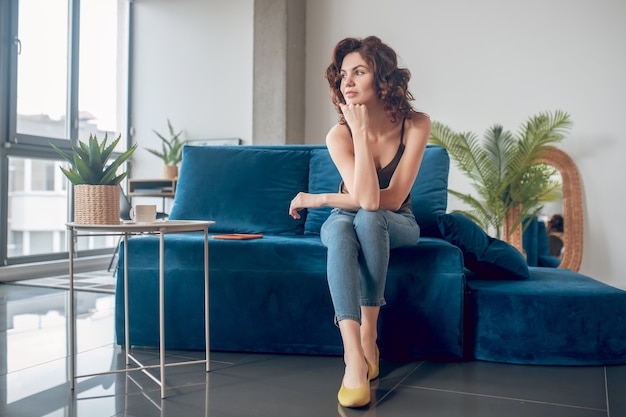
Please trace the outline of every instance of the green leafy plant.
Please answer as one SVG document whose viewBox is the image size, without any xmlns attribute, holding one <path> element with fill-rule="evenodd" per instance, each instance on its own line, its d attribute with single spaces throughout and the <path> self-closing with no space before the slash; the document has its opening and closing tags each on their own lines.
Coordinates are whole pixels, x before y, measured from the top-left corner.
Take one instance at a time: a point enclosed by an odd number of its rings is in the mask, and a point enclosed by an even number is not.
<svg viewBox="0 0 626 417">
<path fill-rule="evenodd" d="M 149 152 L 163 160 L 165 165 L 178 165 L 182 160 L 182 150 L 185 143 L 179 139 L 183 131 L 176 133 L 169 119 L 167 119 L 170 137 L 169 139 L 153 129 L 153 132 L 159 137 L 162 142 L 162 146 L 161 150 L 149 149 L 145 149 Z"/>
<path fill-rule="evenodd" d="M 95 135 L 90 135 L 87 143 L 82 142 L 72 145 L 73 153 L 69 154 L 54 145 L 50 143 L 57 153 L 70 163 L 70 169 L 60 168 L 73 185 L 79 185 L 84 184 L 95 185 L 118 185 L 128 174 L 128 170 L 118 175 L 117 170 L 132 154 L 137 148 L 136 144 L 120 155 L 108 163 L 113 151 L 121 139 L 121 135 L 107 147 L 107 137 L 106 133 L 104 139 L 100 144 Z"/>
<path fill-rule="evenodd" d="M 477 196 L 452 190 L 447 191 L 471 207 L 471 210 L 457 210 L 478 223 L 486 231 L 494 230 L 497 237 L 501 237 L 503 227 L 507 214 L 514 208 L 519 208 L 519 214 L 513 221 L 511 232 L 517 228 L 525 218 L 535 215 L 540 211 L 543 204 L 550 201 L 557 201 L 560 197 L 560 182 L 556 176 L 557 169 L 537 160 L 547 149 L 564 138 L 571 125 L 569 114 L 562 111 L 540 113 L 529 118 L 520 128 L 516 135 L 504 130 L 501 125 L 496 124 L 487 130 L 482 141 L 472 132 L 457 133 L 447 126 L 438 122 L 433 122 L 430 143 L 442 146 L 446 149 L 461 171 L 469 177 L 476 192 Z"/>
</svg>

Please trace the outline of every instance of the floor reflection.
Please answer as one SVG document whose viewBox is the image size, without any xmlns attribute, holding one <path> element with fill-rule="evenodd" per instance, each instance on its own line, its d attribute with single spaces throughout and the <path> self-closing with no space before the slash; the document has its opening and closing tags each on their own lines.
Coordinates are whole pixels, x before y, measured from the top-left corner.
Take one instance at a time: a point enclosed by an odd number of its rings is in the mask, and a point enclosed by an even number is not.
<svg viewBox="0 0 626 417">
<path fill-rule="evenodd" d="M 372 385 L 374 402 L 360 411 L 338 408 L 336 397 L 343 371 L 343 359 L 339 357 L 212 352 L 211 372 L 207 373 L 203 364 L 167 367 L 167 398 L 162 400 L 159 385 L 141 372 L 109 374 L 79 378 L 74 391 L 69 389 L 67 330 L 65 315 L 69 303 L 67 290 L 0 284 L 0 417 L 115 417 L 119 416 L 150 417 L 269 416 L 273 417 L 366 416 L 397 416 L 496 417 L 515 415 L 550 416 L 609 417 L 626 414 L 626 401 L 622 400 L 626 377 L 626 366 L 565 367 L 525 366 L 474 361 L 442 363 L 423 361 L 396 363 L 381 359 L 381 377 Z M 77 373 L 82 374 L 122 369 L 126 366 L 122 349 L 114 343 L 114 294 L 77 291 L 77 334 L 78 342 Z M 205 351 L 167 351 L 167 362 L 203 359 Z M 159 362 L 158 349 L 136 349 L 132 351 L 143 364 L 152 365 Z"/>
<path fill-rule="evenodd" d="M 71 395 L 69 387 L 67 334 L 69 324 L 65 316 L 69 305 L 69 292 L 32 287 L 20 287 L 19 291 L 6 291 L 11 287 L 3 284 L 0 288 L 1 349 L 0 362 L 3 402 L 6 406 L 6 415 L 11 415 L 13 409 L 24 411 L 25 404 L 33 416 L 54 415 L 68 415 Z M 117 354 L 114 344 L 114 295 L 89 292 L 76 292 L 78 367 L 80 372 L 88 373 L 116 369 Z M 108 381 L 102 380 L 95 386 L 83 385 L 92 396 L 112 397 L 102 403 L 107 403 L 112 415 L 116 414 L 112 383 L 115 377 L 110 377 Z"/>
</svg>

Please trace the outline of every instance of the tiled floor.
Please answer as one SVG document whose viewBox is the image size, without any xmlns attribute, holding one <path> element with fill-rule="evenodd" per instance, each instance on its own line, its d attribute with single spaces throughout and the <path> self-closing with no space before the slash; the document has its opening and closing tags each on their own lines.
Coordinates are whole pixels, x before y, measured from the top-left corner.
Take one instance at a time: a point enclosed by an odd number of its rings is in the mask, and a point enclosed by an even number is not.
<svg viewBox="0 0 626 417">
<path fill-rule="evenodd" d="M 159 387 L 142 373 L 120 373 L 80 379 L 74 392 L 69 389 L 67 366 L 66 311 L 68 292 L 62 289 L 0 283 L 0 417 L 72 416 L 128 416 L 139 417 L 162 416 L 190 417 L 197 416 L 265 416 L 269 417 L 342 416 L 440 416 L 444 417 L 477 416 L 626 417 L 626 366 L 599 367 L 555 367 L 523 366 L 482 362 L 440 363 L 428 362 L 394 363 L 381 359 L 381 378 L 372 384 L 375 401 L 365 409 L 355 410 L 338 407 L 336 396 L 343 370 L 342 358 L 336 357 L 292 356 L 212 352 L 212 372 L 206 373 L 202 364 L 167 368 L 167 398 L 161 401 Z M 125 368 L 122 351 L 114 342 L 114 295 L 80 290 L 77 294 L 78 316 L 78 373 L 86 373 Z M 202 359 L 203 352 L 168 352 L 168 361 L 184 358 Z M 153 350 L 134 350 L 140 358 L 149 363 L 158 363 L 158 353 Z"/>
<path fill-rule="evenodd" d="M 74 274 L 74 286 L 77 291 L 86 291 L 115 294 L 116 279 L 113 272 L 105 271 L 93 271 Z M 15 281 L 14 285 L 21 285 L 62 289 L 69 289 L 69 276 L 55 276 L 45 278 Z"/>
</svg>

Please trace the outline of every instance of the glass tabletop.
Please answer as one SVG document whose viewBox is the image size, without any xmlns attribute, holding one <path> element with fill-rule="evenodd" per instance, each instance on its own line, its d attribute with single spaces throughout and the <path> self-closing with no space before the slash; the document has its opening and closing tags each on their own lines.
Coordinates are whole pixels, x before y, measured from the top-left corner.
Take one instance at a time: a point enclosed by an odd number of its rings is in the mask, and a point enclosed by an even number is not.
<svg viewBox="0 0 626 417">
<path fill-rule="evenodd" d="M 158 220 L 153 222 L 140 222 L 130 221 L 117 224 L 80 224 L 72 222 L 66 223 L 67 228 L 79 231 L 99 231 L 122 232 L 148 232 L 152 231 L 156 232 L 161 231 L 167 232 L 184 231 L 201 231 L 215 223 L 214 221 L 184 220 Z"/>
</svg>

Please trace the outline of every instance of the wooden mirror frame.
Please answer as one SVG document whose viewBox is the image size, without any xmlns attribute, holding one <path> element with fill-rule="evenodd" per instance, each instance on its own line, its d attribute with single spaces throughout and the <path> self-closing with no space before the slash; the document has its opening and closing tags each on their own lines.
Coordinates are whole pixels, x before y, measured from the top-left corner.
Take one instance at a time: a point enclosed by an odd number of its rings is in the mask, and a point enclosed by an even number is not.
<svg viewBox="0 0 626 417">
<path fill-rule="evenodd" d="M 582 192 L 578 170 L 572 159 L 564 151 L 550 146 L 538 161 L 552 166 L 560 172 L 562 179 L 563 216 L 565 222 L 563 235 L 564 253 L 559 268 L 565 268 L 574 271 L 579 271 L 582 259 L 583 249 L 583 225 Z M 505 236 L 509 236 L 508 242 L 523 252 L 521 226 L 510 234 L 506 234 L 509 230 L 514 213 L 510 213 L 505 223 Z"/>
</svg>

